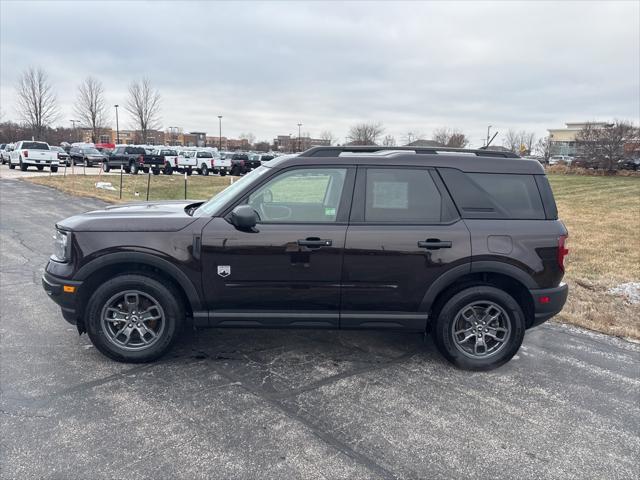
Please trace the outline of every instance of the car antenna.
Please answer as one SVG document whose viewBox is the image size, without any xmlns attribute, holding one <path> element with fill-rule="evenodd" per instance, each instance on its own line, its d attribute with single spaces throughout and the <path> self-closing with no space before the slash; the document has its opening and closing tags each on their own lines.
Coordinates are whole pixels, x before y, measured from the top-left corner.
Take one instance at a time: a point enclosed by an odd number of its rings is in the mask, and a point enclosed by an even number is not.
<svg viewBox="0 0 640 480">
<path fill-rule="evenodd" d="M 495 138 L 498 134 L 499 133 L 497 130 L 488 142 L 487 145 L 479 148 L 481 149 L 487 150 L 491 143 Z"/>
</svg>

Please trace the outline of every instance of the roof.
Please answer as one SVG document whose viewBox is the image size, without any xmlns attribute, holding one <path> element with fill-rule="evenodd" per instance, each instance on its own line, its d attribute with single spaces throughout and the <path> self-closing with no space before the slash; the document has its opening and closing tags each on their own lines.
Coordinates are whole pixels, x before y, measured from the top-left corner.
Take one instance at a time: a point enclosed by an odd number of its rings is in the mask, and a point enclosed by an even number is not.
<svg viewBox="0 0 640 480">
<path fill-rule="evenodd" d="M 500 152 L 485 150 L 473 150 L 438 148 L 384 147 L 313 147 L 297 156 L 290 158 L 275 158 L 269 162 L 269 167 L 280 167 L 300 165 L 334 165 L 345 164 L 349 165 L 400 166 L 427 166 L 445 168 L 455 168 L 467 172 L 490 173 L 533 174 L 544 174 L 544 169 L 537 160 L 524 159 L 510 152 Z"/>
</svg>

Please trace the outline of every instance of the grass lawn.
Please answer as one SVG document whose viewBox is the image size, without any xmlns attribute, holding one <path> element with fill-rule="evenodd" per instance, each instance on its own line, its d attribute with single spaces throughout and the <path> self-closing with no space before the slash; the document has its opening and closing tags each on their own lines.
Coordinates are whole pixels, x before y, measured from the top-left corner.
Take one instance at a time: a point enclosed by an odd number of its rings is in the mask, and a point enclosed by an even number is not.
<svg viewBox="0 0 640 480">
<path fill-rule="evenodd" d="M 110 202 L 116 203 L 120 202 L 145 201 L 147 197 L 147 185 L 149 181 L 149 200 L 180 199 L 185 199 L 184 175 L 176 174 L 170 176 L 160 175 L 156 176 L 152 175 L 141 174 L 139 175 L 123 175 L 122 200 L 119 199 L 120 176 L 114 175 L 105 176 L 91 175 L 81 175 L 25 177 L 25 180 L 38 184 L 50 186 L 71 194 L 96 198 Z M 211 175 L 209 176 L 192 175 L 187 177 L 187 194 L 186 198 L 196 200 L 206 200 L 231 184 L 237 177 Z M 104 182 L 111 182 L 116 191 L 95 188 L 97 181 Z"/>
<path fill-rule="evenodd" d="M 620 336 L 640 339 L 640 305 L 631 305 L 622 297 L 608 293 L 609 289 L 623 283 L 640 281 L 640 177 L 605 177 L 550 174 L 549 178 L 557 201 L 560 217 L 565 223 L 570 233 L 566 280 L 571 289 L 568 304 L 556 320 L 582 326 L 586 328 Z M 118 192 L 96 189 L 97 176 L 76 175 L 71 177 L 31 177 L 24 180 L 54 187 L 72 194 L 95 197 L 112 202 L 118 202 Z M 229 185 L 232 177 L 203 176 L 188 176 L 187 198 L 205 200 Z M 184 198 L 184 175 L 165 176 L 151 176 L 150 200 Z M 146 200 L 147 175 L 124 175 L 123 180 L 123 201 Z M 119 176 L 109 176 L 100 178 L 119 188 Z"/>
<path fill-rule="evenodd" d="M 623 283 L 640 281 L 640 177 L 609 177 L 566 175 L 549 175 L 561 218 L 569 230 L 567 269 L 565 279 L 571 288 L 567 306 L 556 319 L 618 336 L 640 339 L 640 305 L 631 305 L 621 297 L 608 293 L 609 289 Z"/>
</svg>

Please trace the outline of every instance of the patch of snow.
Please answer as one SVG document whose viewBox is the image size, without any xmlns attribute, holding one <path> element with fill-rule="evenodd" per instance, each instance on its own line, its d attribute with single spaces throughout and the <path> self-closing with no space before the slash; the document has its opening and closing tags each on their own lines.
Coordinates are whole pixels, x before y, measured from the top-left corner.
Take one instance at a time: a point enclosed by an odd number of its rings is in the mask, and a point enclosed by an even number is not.
<svg viewBox="0 0 640 480">
<path fill-rule="evenodd" d="M 98 182 L 94 185 L 99 189 L 102 189 L 114 191 L 117 189 L 110 183 L 112 182 Z"/>
<path fill-rule="evenodd" d="M 634 304 L 640 304 L 640 282 L 627 282 L 619 285 L 608 290 L 608 293 L 623 296 L 629 303 Z"/>
</svg>

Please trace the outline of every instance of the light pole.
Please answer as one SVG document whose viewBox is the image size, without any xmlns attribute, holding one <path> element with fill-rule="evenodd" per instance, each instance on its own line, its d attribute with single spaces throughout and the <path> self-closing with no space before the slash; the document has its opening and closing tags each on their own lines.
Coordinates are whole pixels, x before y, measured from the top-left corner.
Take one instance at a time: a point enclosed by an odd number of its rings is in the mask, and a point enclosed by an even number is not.
<svg viewBox="0 0 640 480">
<path fill-rule="evenodd" d="M 218 115 L 219 123 L 219 151 L 223 150 L 222 149 L 222 145 L 221 128 L 221 121 L 223 117 L 222 115 Z"/>
<path fill-rule="evenodd" d="M 76 142 L 78 141 L 78 138 L 76 124 L 80 122 L 77 120 L 70 120 L 71 123 L 74 130 L 74 134 Z"/>
<path fill-rule="evenodd" d="M 489 145 L 490 135 L 490 130 L 492 126 L 493 125 L 488 125 L 487 130 L 487 134 L 485 147 Z"/>
<path fill-rule="evenodd" d="M 120 144 L 119 133 L 119 128 L 118 113 L 118 109 L 119 105 L 115 103 L 114 108 L 115 106 L 116 122 L 116 144 Z"/>
<path fill-rule="evenodd" d="M 302 123 L 298 123 L 297 125 L 299 130 L 298 141 L 298 151 L 301 151 L 301 126 L 303 125 Z"/>
</svg>

